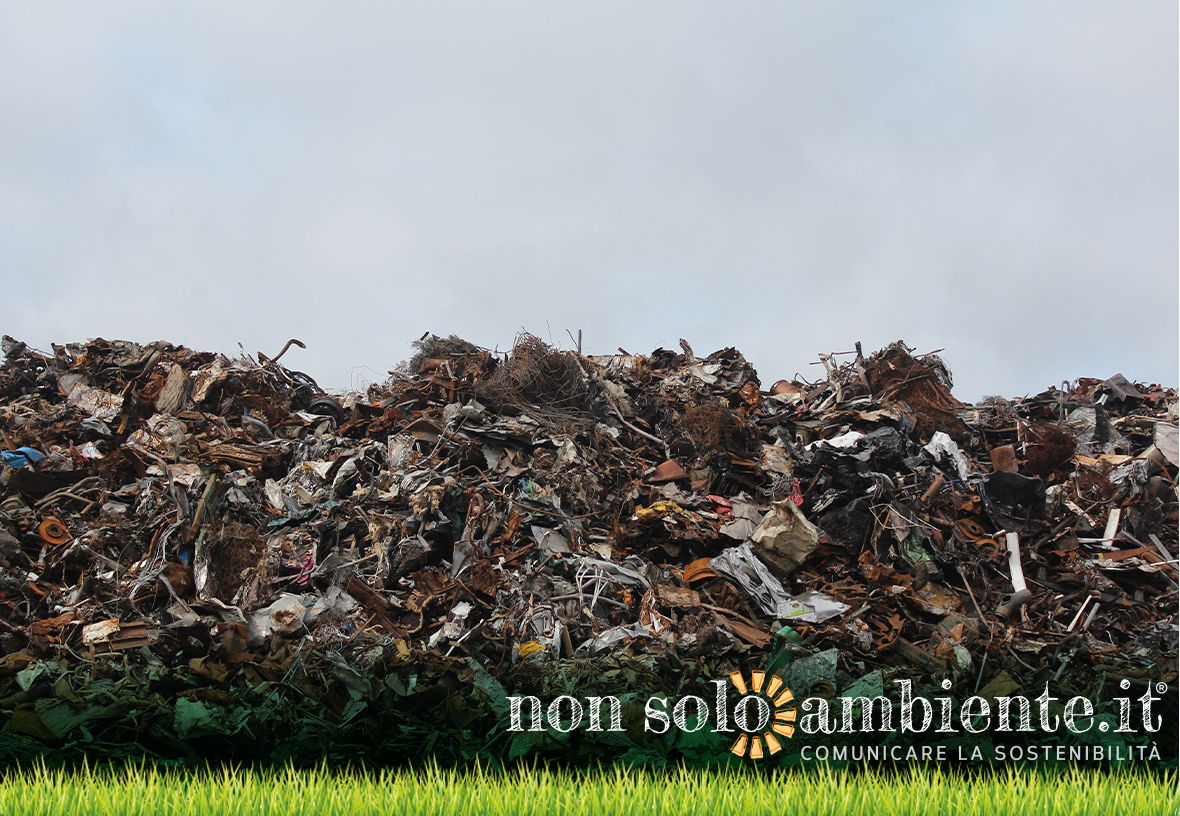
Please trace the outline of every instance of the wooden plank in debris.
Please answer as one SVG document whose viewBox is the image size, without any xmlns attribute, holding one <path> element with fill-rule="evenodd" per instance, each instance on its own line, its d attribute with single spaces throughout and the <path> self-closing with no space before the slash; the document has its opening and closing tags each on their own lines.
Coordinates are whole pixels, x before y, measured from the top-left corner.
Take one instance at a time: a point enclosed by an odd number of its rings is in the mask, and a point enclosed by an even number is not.
<svg viewBox="0 0 1180 816">
<path fill-rule="evenodd" d="M 382 626 L 391 633 L 397 629 L 388 617 L 389 605 L 387 601 L 356 576 L 350 576 L 344 586 L 344 590 L 353 598 L 369 613 L 374 617 L 372 622 Z"/>
<path fill-rule="evenodd" d="M 700 596 L 695 590 L 665 585 L 659 585 L 657 589 L 661 601 L 671 607 L 692 608 L 701 606 Z"/>
<path fill-rule="evenodd" d="M 89 646 L 101 642 L 107 642 L 115 635 L 119 632 L 120 622 L 118 618 L 113 618 L 86 625 L 83 629 L 82 636 L 83 643 Z"/>
<path fill-rule="evenodd" d="M 117 636 L 110 641 L 110 648 L 114 651 L 134 649 L 151 644 L 146 622 L 130 622 L 122 624 L 120 631 Z"/>
<path fill-rule="evenodd" d="M 121 623 L 116 617 L 87 625 L 83 629 L 82 635 L 83 643 L 96 652 L 118 651 L 134 649 L 149 645 L 151 641 L 148 632 L 146 623 L 141 621 Z"/>
<path fill-rule="evenodd" d="M 58 616 L 44 620 L 33 621 L 28 628 L 30 635 L 39 636 L 50 636 L 58 634 L 66 625 L 74 621 L 78 616 L 72 612 L 68 612 Z"/>
<path fill-rule="evenodd" d="M 173 363 L 162 388 L 156 399 L 156 408 L 158 412 L 171 415 L 176 415 L 185 407 L 188 378 L 181 366 Z"/>
<path fill-rule="evenodd" d="M 772 641 L 771 635 L 742 622 L 729 618 L 719 620 L 736 635 L 757 648 L 766 648 Z"/>
<path fill-rule="evenodd" d="M 246 446 L 229 443 L 216 443 L 209 446 L 209 455 L 213 461 L 249 466 L 257 466 L 262 464 L 266 459 L 269 452 L 256 446 Z"/>
</svg>

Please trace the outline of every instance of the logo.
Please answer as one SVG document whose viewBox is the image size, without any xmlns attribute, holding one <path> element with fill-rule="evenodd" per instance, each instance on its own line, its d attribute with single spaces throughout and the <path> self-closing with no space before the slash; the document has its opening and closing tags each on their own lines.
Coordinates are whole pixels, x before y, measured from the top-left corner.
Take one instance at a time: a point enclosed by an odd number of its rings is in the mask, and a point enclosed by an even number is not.
<svg viewBox="0 0 1180 816">
<path fill-rule="evenodd" d="M 730 748 L 730 753 L 755 760 L 778 753 L 783 747 L 776 734 L 790 739 L 794 732 L 797 713 L 793 705 L 794 695 L 777 674 L 771 674 L 768 679 L 764 671 L 752 671 L 748 685 L 740 671 L 729 674 L 729 680 L 743 697 L 734 708 L 734 722 L 744 733 L 739 734 Z M 758 714 L 757 723 L 750 727 L 750 706 L 756 707 Z"/>
<path fill-rule="evenodd" d="M 1166 683 L 1151 684 L 1137 701 L 1121 694 L 1098 704 L 1082 695 L 1066 699 L 1051 695 L 1047 681 L 1041 694 L 1008 694 L 992 698 L 974 694 L 961 702 L 948 695 L 929 698 L 914 692 L 912 679 L 896 678 L 897 694 L 869 696 L 809 697 L 800 700 L 796 711 L 794 694 L 779 675 L 754 669 L 747 678 L 741 670 L 712 681 L 713 701 L 691 694 L 672 700 L 662 694 L 649 696 L 643 708 L 642 733 L 657 736 L 672 733 L 692 734 L 712 726 L 713 734 L 723 735 L 719 749 L 732 737 L 728 753 L 755 761 L 781 753 L 798 728 L 803 735 L 832 738 L 832 745 L 804 743 L 799 752 L 800 760 L 946 760 L 947 740 L 994 732 L 997 736 L 1040 733 L 1054 740 L 1038 746 L 1024 738 L 1019 745 L 994 744 L 996 761 L 1054 758 L 1058 761 L 1157 760 L 1161 757 L 1154 741 L 1144 744 L 1163 727 L 1163 716 L 1152 711 L 1169 690 Z M 508 730 L 566 734 L 579 729 L 591 732 L 623 732 L 623 701 L 616 696 L 556 697 L 546 707 L 537 696 L 508 696 Z M 856 742 L 855 733 L 867 736 L 892 732 L 902 739 L 890 743 Z M 904 745 L 907 734 L 928 736 L 939 744 Z M 983 757 L 978 744 L 959 760 L 975 762 Z M 637 728 L 635 695 L 629 695 L 630 721 Z M 1121 691 L 1128 692 L 1132 682 L 1124 677 L 1118 684 Z M 953 681 L 944 678 L 939 685 L 949 693 Z M 740 698 L 730 707 L 733 688 Z"/>
</svg>

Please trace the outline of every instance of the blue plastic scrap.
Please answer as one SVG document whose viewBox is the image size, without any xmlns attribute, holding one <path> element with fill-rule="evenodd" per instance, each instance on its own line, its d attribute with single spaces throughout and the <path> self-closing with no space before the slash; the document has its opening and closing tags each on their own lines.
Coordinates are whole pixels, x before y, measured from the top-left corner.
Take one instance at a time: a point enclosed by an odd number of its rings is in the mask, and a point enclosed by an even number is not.
<svg viewBox="0 0 1180 816">
<path fill-rule="evenodd" d="M 0 451 L 0 456 L 3 460 L 4 465 L 14 468 L 22 468 L 27 466 L 31 466 L 35 467 L 45 461 L 46 456 L 38 450 L 28 447 L 22 447 L 12 451 Z"/>
</svg>

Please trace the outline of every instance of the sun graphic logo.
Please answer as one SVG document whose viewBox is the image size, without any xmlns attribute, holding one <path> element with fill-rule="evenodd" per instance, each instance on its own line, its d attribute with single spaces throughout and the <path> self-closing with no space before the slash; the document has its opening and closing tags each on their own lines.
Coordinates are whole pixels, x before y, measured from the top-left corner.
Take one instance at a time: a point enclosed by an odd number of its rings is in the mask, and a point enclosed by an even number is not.
<svg viewBox="0 0 1180 816">
<path fill-rule="evenodd" d="M 792 703 L 794 695 L 777 674 L 767 677 L 764 671 L 752 671 L 748 685 L 739 670 L 730 674 L 729 679 L 742 697 L 734 707 L 734 722 L 743 733 L 736 738 L 730 749 L 733 754 L 757 760 L 781 751 L 783 747 L 776 734 L 790 739 L 794 732 L 797 713 Z"/>
</svg>

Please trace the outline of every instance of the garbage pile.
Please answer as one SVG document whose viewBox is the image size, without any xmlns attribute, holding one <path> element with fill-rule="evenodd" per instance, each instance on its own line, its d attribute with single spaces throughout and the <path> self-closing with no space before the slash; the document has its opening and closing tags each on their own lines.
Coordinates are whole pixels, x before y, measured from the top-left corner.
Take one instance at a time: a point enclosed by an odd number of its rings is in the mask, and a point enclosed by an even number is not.
<svg viewBox="0 0 1180 816">
<path fill-rule="evenodd" d="M 415 344 L 415 357 L 365 394 L 326 395 L 310 377 L 279 364 L 280 355 L 228 357 L 167 344 L 96 340 L 39 351 L 4 336 L 0 415 L 4 466 L 0 481 L 0 755 L 146 752 L 159 756 L 356 757 L 594 755 L 605 747 L 635 757 L 684 757 L 691 748 L 643 735 L 505 734 L 506 695 L 682 693 L 739 669 L 770 667 L 800 696 L 880 692 L 891 678 L 942 681 L 988 697 L 1049 683 L 1099 698 L 1120 682 L 1176 684 L 1177 657 L 1177 392 L 1163 386 L 1083 378 L 1023 399 L 959 403 L 945 361 L 896 343 L 874 354 L 819 355 L 825 373 L 817 382 L 779 381 L 765 389 L 753 367 L 732 347 L 698 358 L 688 345 L 644 355 L 582 356 L 523 334 L 507 355 L 431 334 Z"/>
</svg>

